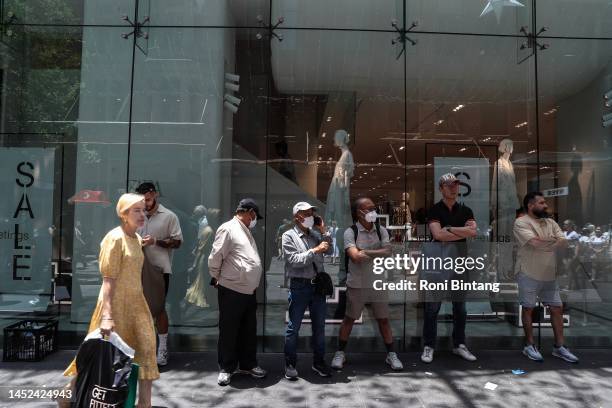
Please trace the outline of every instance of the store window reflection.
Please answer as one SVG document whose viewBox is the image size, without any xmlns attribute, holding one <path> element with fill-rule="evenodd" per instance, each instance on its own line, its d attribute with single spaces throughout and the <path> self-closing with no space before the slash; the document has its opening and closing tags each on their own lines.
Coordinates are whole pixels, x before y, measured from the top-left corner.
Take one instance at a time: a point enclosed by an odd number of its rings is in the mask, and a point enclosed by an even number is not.
<svg viewBox="0 0 612 408">
<path fill-rule="evenodd" d="M 556 262 L 568 346 L 611 346 L 612 218 L 609 214 L 611 165 L 612 43 L 606 17 L 612 11 L 607 1 L 537 1 L 495 2 L 386 0 L 373 4 L 341 0 L 305 2 L 286 0 L 167 2 L 157 0 L 97 3 L 54 0 L 50 2 L 2 1 L 0 135 L 4 187 L 13 191 L 16 159 L 31 160 L 39 176 L 31 191 L 37 222 L 28 226 L 37 244 L 33 281 L 13 281 L 12 240 L 1 239 L 2 266 L 9 279 L 0 290 L 0 310 L 9 320 L 22 310 L 58 318 L 64 342 L 77 344 L 95 304 L 100 286 L 98 255 L 100 241 L 116 220 L 111 203 L 146 180 L 159 188 L 160 202 L 178 215 L 185 241 L 173 256 L 173 275 L 167 304 L 172 344 L 195 350 L 214 349 L 218 333 L 217 292 L 210 284 L 207 260 L 216 228 L 231 217 L 239 198 L 254 197 L 266 217 L 253 231 L 266 273 L 257 291 L 260 350 L 280 352 L 287 320 L 289 282 L 285 274 L 280 237 L 293 226 L 292 206 L 303 200 L 317 207 L 333 250 L 322 259 L 337 288 L 327 304 L 326 343 L 333 350 L 345 309 L 346 268 L 343 235 L 353 223 L 349 206 L 356 198 L 369 196 L 375 204 L 379 226 L 387 230 L 393 255 L 419 257 L 431 237 L 427 211 L 441 199 L 436 180 L 449 171 L 459 179 L 459 200 L 474 210 L 478 235 L 468 240 L 469 255 L 485 257 L 485 269 L 469 276 L 479 282 L 500 284 L 500 292 L 472 291 L 466 298 L 469 349 L 521 347 L 523 341 L 517 283 L 517 243 L 512 231 L 516 218 L 525 215 L 521 200 L 530 190 L 544 193 L 552 218 L 563 230 L 569 245 Z M 424 313 L 422 291 L 390 291 L 389 314 L 394 340 L 404 350 L 421 350 Z M 366 312 L 356 319 L 349 348 L 385 351 L 374 317 Z M 438 317 L 439 345 L 449 346 L 452 335 L 452 306 L 444 303 Z M 1 232 L 14 232 L 14 211 L 22 192 L 0 210 Z M 535 325 L 539 342 L 553 342 L 549 313 L 543 308 Z M 381 276 L 386 282 L 415 281 L 417 276 L 390 267 Z M 308 350 L 307 340 L 311 329 L 306 315 L 298 350 Z M 147 22 L 134 34 L 128 21 Z M 530 32 L 539 33 L 537 47 Z"/>
</svg>

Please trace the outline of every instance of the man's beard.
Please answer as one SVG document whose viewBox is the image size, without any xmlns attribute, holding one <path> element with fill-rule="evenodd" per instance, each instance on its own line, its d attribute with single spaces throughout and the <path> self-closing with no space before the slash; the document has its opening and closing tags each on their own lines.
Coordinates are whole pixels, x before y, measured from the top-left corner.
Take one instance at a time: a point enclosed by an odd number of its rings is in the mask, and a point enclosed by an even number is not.
<svg viewBox="0 0 612 408">
<path fill-rule="evenodd" d="M 545 210 L 534 210 L 533 213 L 536 217 L 541 219 L 546 218 L 550 217 L 549 216 L 548 212 Z"/>
</svg>

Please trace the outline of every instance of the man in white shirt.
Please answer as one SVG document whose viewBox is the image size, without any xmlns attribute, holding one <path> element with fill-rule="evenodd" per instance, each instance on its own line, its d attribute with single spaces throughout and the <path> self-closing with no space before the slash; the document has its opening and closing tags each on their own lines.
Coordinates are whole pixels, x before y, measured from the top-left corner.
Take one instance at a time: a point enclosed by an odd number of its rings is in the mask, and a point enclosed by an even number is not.
<svg viewBox="0 0 612 408">
<path fill-rule="evenodd" d="M 266 376 L 266 371 L 258 366 L 256 353 L 257 345 L 257 325 L 256 316 L 257 302 L 255 292 L 259 285 L 262 273 L 262 266 L 256 243 L 250 230 L 255 227 L 258 219 L 262 219 L 257 205 L 253 199 L 247 198 L 241 200 L 232 219 L 219 227 L 216 233 L 211 253 L 208 259 L 209 272 L 212 277 L 211 283 L 218 289 L 219 321 L 218 360 L 220 371 L 217 384 L 224 386 L 229 384 L 233 373 L 249 374 L 254 378 L 262 378 Z"/>
<path fill-rule="evenodd" d="M 173 250 L 179 248 L 182 243 L 183 239 L 178 217 L 171 211 L 158 202 L 159 195 L 154 184 L 146 181 L 137 187 L 136 191 L 145 196 L 145 207 L 147 214 L 144 226 L 137 231 L 143 237 L 143 251 L 147 261 L 163 273 L 164 283 L 164 297 L 161 301 L 163 308 L 159 316 L 154 316 L 158 332 L 159 344 L 157 354 L 157 362 L 159 366 L 167 366 L 168 358 L 167 341 L 169 325 L 168 317 L 165 306 L 169 285 L 169 279 L 172 272 L 172 260 Z"/>
</svg>

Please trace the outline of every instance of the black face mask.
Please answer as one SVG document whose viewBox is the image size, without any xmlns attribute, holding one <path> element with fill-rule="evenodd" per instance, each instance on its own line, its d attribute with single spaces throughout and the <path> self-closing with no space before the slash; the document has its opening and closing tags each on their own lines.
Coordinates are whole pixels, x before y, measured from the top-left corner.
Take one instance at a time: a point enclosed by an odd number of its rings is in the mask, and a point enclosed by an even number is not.
<svg viewBox="0 0 612 408">
<path fill-rule="evenodd" d="M 546 210 L 532 210 L 533 214 L 538 218 L 542 219 L 550 217 Z"/>
</svg>

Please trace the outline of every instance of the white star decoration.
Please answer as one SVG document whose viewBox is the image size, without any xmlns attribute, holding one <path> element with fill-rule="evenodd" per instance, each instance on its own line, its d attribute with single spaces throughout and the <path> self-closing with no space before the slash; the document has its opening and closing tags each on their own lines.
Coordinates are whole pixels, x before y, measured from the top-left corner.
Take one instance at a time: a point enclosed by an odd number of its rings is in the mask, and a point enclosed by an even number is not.
<svg viewBox="0 0 612 408">
<path fill-rule="evenodd" d="M 523 7 L 525 6 L 516 0 L 488 0 L 487 4 L 483 10 L 480 16 L 481 17 L 493 11 L 496 16 L 498 24 L 501 18 L 502 10 L 504 6 L 515 7 Z"/>
</svg>

